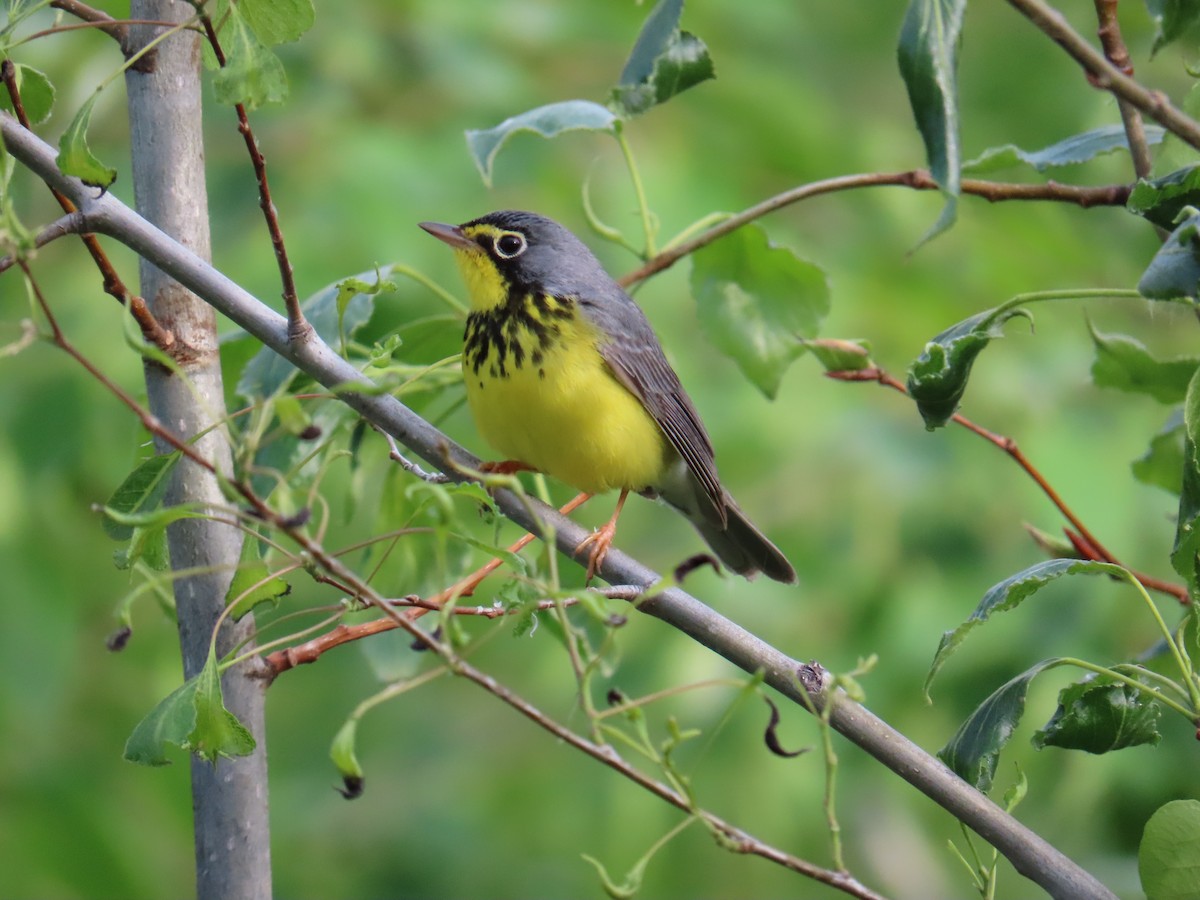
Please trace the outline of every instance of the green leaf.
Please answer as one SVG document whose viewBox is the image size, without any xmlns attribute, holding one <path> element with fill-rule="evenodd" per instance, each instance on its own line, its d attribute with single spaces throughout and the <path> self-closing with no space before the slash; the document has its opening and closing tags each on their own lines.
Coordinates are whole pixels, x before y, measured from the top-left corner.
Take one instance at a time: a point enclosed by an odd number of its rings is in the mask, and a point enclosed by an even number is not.
<svg viewBox="0 0 1200 900">
<path fill-rule="evenodd" d="M 250 111 L 266 103 L 278 103 L 286 99 L 288 92 L 287 78 L 282 64 L 278 58 L 258 37 L 242 16 L 240 3 L 228 5 L 228 17 L 220 37 L 226 60 L 225 65 L 214 74 L 214 93 L 217 101 L 227 105 L 243 104 Z"/>
<path fill-rule="evenodd" d="M 196 717 L 195 697 L 198 679 L 194 678 L 186 682 L 158 704 L 135 728 L 126 742 L 124 759 L 141 765 L 158 766 L 170 764 L 171 760 L 165 755 L 168 743 L 186 749 L 189 737 L 195 727 Z"/>
<path fill-rule="evenodd" d="M 1162 361 L 1153 357 L 1143 344 L 1127 335 L 1100 333 L 1088 322 L 1096 353 L 1092 368 L 1093 381 L 1099 387 L 1106 387 L 1133 393 L 1145 394 L 1165 404 L 1181 403 L 1185 398 L 1190 380 L 1200 366 L 1200 357 L 1185 357 Z"/>
<path fill-rule="evenodd" d="M 1148 900 L 1193 900 L 1196 896 L 1196 885 L 1200 883 L 1200 801 L 1192 799 L 1181 799 L 1168 802 L 1158 809 L 1146 823 L 1138 854 L 1138 868 L 1142 886 Z"/>
<path fill-rule="evenodd" d="M 1154 180 L 1140 179 L 1131 192 L 1126 204 L 1127 210 L 1166 230 L 1173 229 L 1184 206 L 1200 206 L 1200 164 L 1191 164 Z"/>
<path fill-rule="evenodd" d="M 1023 800 L 1027 794 L 1028 790 L 1028 780 L 1023 771 L 1017 765 L 1017 780 L 1005 792 L 1003 799 L 1003 807 L 1006 812 L 1012 813 L 1015 809 Z"/>
<path fill-rule="evenodd" d="M 609 106 L 617 115 L 627 118 L 637 115 L 704 81 L 715 77 L 713 64 L 707 48 L 703 41 L 678 27 L 683 8 L 683 0 L 661 0 L 647 18 L 616 85 L 610 93 Z"/>
<path fill-rule="evenodd" d="M 962 173 L 982 174 L 1026 164 L 1041 172 L 1049 168 L 1078 164 L 1088 161 L 1100 155 L 1121 149 L 1128 149 L 1128 139 L 1123 125 L 1108 125 L 1075 135 L 1036 151 L 1026 151 L 1012 144 L 987 149 L 979 156 L 962 164 Z M 1148 144 L 1157 144 L 1163 141 L 1165 130 L 1157 126 L 1146 126 L 1146 139 Z"/>
<path fill-rule="evenodd" d="M 825 275 L 819 268 L 797 257 L 791 250 L 773 245 L 760 225 L 750 223 L 692 254 L 691 290 L 697 301 L 700 326 L 711 343 L 736 362 L 745 375 L 769 398 L 774 398 L 787 366 L 806 349 L 806 339 L 814 337 L 831 304 Z"/>
<path fill-rule="evenodd" d="M 270 602 L 275 604 L 292 589 L 290 584 L 281 577 L 272 577 L 269 569 L 263 560 L 259 541 L 252 535 L 247 535 L 243 543 L 239 563 L 226 593 L 225 606 L 234 606 L 231 615 L 236 622 L 260 604 Z"/>
<path fill-rule="evenodd" d="M 107 501 L 106 508 L 122 515 L 149 511 L 160 506 L 170 475 L 181 456 L 180 450 L 169 453 L 152 456 L 137 466 L 121 483 Z M 129 523 L 118 522 L 115 518 L 105 516 L 103 526 L 107 535 L 114 540 L 124 541 L 129 539 L 135 526 Z"/>
<path fill-rule="evenodd" d="M 952 738 L 936 755 L 961 778 L 986 794 L 991 788 L 1000 752 L 1011 738 L 1023 715 L 1029 685 L 1039 673 L 1060 663 L 1056 658 L 1040 662 L 992 693 L 967 719 Z"/>
<path fill-rule="evenodd" d="M 1130 465 L 1135 478 L 1145 484 L 1159 487 L 1176 495 L 1180 494 L 1184 459 L 1184 431 L 1182 410 L 1178 409 L 1173 412 L 1165 425 L 1152 439 L 1146 452 Z"/>
<path fill-rule="evenodd" d="M 247 26 L 251 28 L 260 41 L 269 46 L 295 41 L 312 27 L 315 19 L 315 12 L 312 0 L 238 0 L 236 5 Z"/>
<path fill-rule="evenodd" d="M 353 336 L 370 318 L 374 310 L 374 292 L 361 292 L 345 302 L 339 315 L 338 297 L 347 278 L 325 287 L 302 302 L 301 308 L 306 318 L 325 342 L 335 346 L 342 331 L 348 337 Z M 298 372 L 293 364 L 268 348 L 261 348 L 245 366 L 237 383 L 236 394 L 249 401 L 260 400 L 273 395 L 285 387 Z M 365 283 L 377 273 L 373 270 L 352 277 Z"/>
<path fill-rule="evenodd" d="M 342 792 L 345 799 L 352 799 L 361 795 L 364 781 L 364 772 L 355 750 L 358 718 L 352 717 L 346 721 L 335 736 L 331 746 L 330 756 L 343 780 L 345 786 Z"/>
<path fill-rule="evenodd" d="M 57 162 L 59 169 L 66 175 L 77 177 L 85 184 L 105 190 L 115 181 L 117 173 L 116 169 L 104 166 L 91 152 L 87 142 L 86 133 L 90 123 L 90 118 L 99 94 L 94 92 L 78 111 L 60 138 Z"/>
<path fill-rule="evenodd" d="M 1179 39 L 1200 22 L 1200 4 L 1192 0 L 1146 0 L 1146 7 L 1156 25 L 1156 35 L 1151 51 L 1151 57 L 1165 46 Z"/>
<path fill-rule="evenodd" d="M 867 368 L 871 368 L 874 364 L 870 357 L 870 342 L 864 339 L 817 339 L 804 341 L 805 345 L 813 354 L 826 372 L 843 372 L 860 371 Z"/>
<path fill-rule="evenodd" d="M 46 75 L 38 70 L 20 63 L 14 63 L 14 76 L 25 113 L 31 125 L 40 125 L 48 119 L 53 107 L 55 89 Z M 12 101 L 7 91 L 2 91 L 0 95 L 0 107 L 15 113 Z"/>
<path fill-rule="evenodd" d="M 345 279 L 337 284 L 337 294 L 335 300 L 337 315 L 338 338 L 344 356 L 347 336 L 345 330 L 345 313 L 350 303 L 357 297 L 361 295 L 375 296 L 384 292 L 393 293 L 397 290 L 395 282 L 383 278 L 381 272 L 376 268 L 374 282 L 368 282 L 360 278 L 352 277 Z"/>
<path fill-rule="evenodd" d="M 960 164 L 959 121 L 957 101 L 957 55 L 966 0 L 910 0 L 901 31 L 898 49 L 899 64 L 919 131 L 923 139 L 930 171 L 946 199 L 942 214 L 921 241 L 927 241 L 953 224 L 960 190 Z"/>
<path fill-rule="evenodd" d="M 520 132 L 531 132 L 545 138 L 552 138 L 569 131 L 586 131 L 614 133 L 617 118 L 612 111 L 597 103 L 583 100 L 570 100 L 544 105 L 509 118 L 492 128 L 483 130 L 469 130 L 465 132 L 468 149 L 485 184 L 491 188 L 494 161 L 499 151 L 509 138 Z"/>
<path fill-rule="evenodd" d="M 254 750 L 256 745 L 253 737 L 237 718 L 224 707 L 217 658 L 211 649 L 209 657 L 200 673 L 195 678 L 196 686 L 194 699 L 195 725 L 188 735 L 184 748 L 192 750 L 200 757 L 214 763 L 220 755 L 229 758 L 250 755 Z"/>
<path fill-rule="evenodd" d="M 1099 754 L 1143 744 L 1157 745 L 1161 738 L 1157 725 L 1161 710 L 1160 706 L 1136 688 L 1123 683 L 1094 679 L 1069 685 L 1060 692 L 1058 708 L 1048 723 L 1033 736 L 1033 745 L 1040 750 L 1047 745 Z"/>
<path fill-rule="evenodd" d="M 1139 281 L 1137 289 L 1146 298 L 1158 300 L 1174 300 L 1184 296 L 1197 301 L 1200 284 L 1200 215 L 1194 207 L 1187 206 L 1180 214 L 1184 219 L 1171 234 L 1169 238 L 1157 252 Z"/>
<path fill-rule="evenodd" d="M 993 613 L 1011 610 L 1049 583 L 1064 575 L 1082 574 L 1105 574 L 1123 576 L 1125 571 L 1119 566 L 1107 563 L 1074 559 L 1053 559 L 1040 562 L 1008 578 L 989 589 L 969 618 L 961 625 L 943 634 L 923 688 L 926 699 L 930 698 L 929 691 L 936 674 L 972 630 L 986 621 Z"/>
<path fill-rule="evenodd" d="M 958 323 L 934 337 L 926 346 L 923 352 L 909 367 L 907 388 L 929 430 L 944 426 L 955 413 L 965 392 L 969 376 L 975 359 L 992 340 L 1003 336 L 1003 326 L 1011 317 L 1022 316 L 1032 322 L 1032 316 L 1024 309 L 998 307 L 978 314 Z"/>
<path fill-rule="evenodd" d="M 1172 566 L 1186 580 L 1190 595 L 1196 596 L 1200 571 L 1198 567 L 1200 548 L 1200 459 L 1197 449 L 1200 444 L 1200 371 L 1190 383 L 1183 410 L 1184 432 L 1184 457 L 1176 535 L 1171 557 Z"/>
<path fill-rule="evenodd" d="M 101 508 L 105 515 L 121 526 L 129 526 L 131 530 L 127 545 L 114 552 L 114 564 L 120 569 L 125 570 L 141 559 L 156 571 L 164 571 L 169 565 L 166 535 L 166 528 L 175 521 L 204 514 L 205 507 L 198 503 L 172 505 L 166 508 L 160 507 L 129 513 L 123 513 L 107 507 Z"/>
</svg>

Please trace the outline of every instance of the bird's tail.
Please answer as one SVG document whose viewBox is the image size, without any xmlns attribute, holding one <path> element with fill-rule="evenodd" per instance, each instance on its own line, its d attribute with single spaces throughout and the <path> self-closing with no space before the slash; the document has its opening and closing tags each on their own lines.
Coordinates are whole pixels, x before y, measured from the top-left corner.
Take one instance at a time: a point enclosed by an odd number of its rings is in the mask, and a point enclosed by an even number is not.
<svg viewBox="0 0 1200 900">
<path fill-rule="evenodd" d="M 796 581 L 796 571 L 781 551 L 747 518 L 727 491 L 722 490 L 724 517 L 688 472 L 682 484 L 660 488 L 659 496 L 684 514 L 724 565 L 749 579 L 760 572 L 773 580 L 790 584 Z"/>
</svg>

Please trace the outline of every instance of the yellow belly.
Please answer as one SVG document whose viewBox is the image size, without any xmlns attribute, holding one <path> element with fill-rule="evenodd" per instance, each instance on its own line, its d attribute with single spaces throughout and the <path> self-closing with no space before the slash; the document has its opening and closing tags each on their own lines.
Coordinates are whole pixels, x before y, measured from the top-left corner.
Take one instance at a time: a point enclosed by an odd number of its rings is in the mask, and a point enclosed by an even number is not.
<svg viewBox="0 0 1200 900">
<path fill-rule="evenodd" d="M 595 494 L 614 489 L 639 490 L 659 484 L 676 455 L 660 428 L 638 400 L 615 379 L 595 347 L 590 327 L 577 320 L 564 323 L 561 338 L 548 347 L 535 365 L 528 357 L 520 367 L 508 364 L 506 377 L 494 376 L 486 364 L 476 373 L 464 360 L 464 376 L 468 402 L 481 435 L 506 459 L 518 460 L 580 490 Z"/>
</svg>

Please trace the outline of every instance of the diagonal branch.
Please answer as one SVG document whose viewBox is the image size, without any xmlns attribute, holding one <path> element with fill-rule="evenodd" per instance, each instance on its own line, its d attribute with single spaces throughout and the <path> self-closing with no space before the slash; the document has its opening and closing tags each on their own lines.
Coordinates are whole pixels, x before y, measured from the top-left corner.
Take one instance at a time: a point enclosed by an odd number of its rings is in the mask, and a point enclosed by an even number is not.
<svg viewBox="0 0 1200 900">
<path fill-rule="evenodd" d="M 831 726 L 955 816 L 1004 854 L 1017 870 L 1056 897 L 1112 900 L 1116 896 L 1093 876 L 957 776 L 941 762 L 842 693 L 809 692 L 801 682 L 801 674 L 814 672 L 676 587 L 639 601 L 637 609 L 660 619 L 749 673 L 762 673 L 765 682 L 804 709 L 825 710 Z M 450 472 L 477 467 L 477 460 L 388 393 L 369 390 L 370 381 L 317 337 L 305 342 L 289 342 L 287 321 L 214 268 L 135 214 L 110 194 L 95 198 L 78 180 L 65 177 L 56 167 L 54 149 L 23 129 L 7 113 L 0 113 L 0 132 L 10 153 L 47 183 L 69 195 L 96 231 L 111 235 L 192 290 L 269 347 L 329 388 L 339 388 L 339 396 L 349 405 L 433 465 Z M 509 519 L 540 536 L 552 524 L 557 547 L 568 556 L 587 534 L 583 528 L 546 506 L 498 489 L 495 502 Z M 659 575 L 623 552 L 612 550 L 599 573 L 610 583 L 652 585 L 660 581 Z M 343 569 L 334 558 L 329 562 L 339 574 Z M 346 388 L 362 384 L 362 393 Z"/>
<path fill-rule="evenodd" d="M 1115 65 L 1073 28 L 1060 13 L 1040 0 L 1009 0 L 1010 4 L 1059 45 L 1082 66 L 1092 84 L 1111 93 L 1151 118 L 1195 148 L 1200 149 L 1200 124 L 1171 103 L 1163 93 L 1146 88 Z"/>
<path fill-rule="evenodd" d="M 915 190 L 936 191 L 942 189 L 927 170 L 917 169 L 891 173 L 866 173 L 841 176 L 804 184 L 778 194 L 727 218 L 693 238 L 668 247 L 619 280 L 621 286 L 628 287 L 672 266 L 675 262 L 750 222 L 790 205 L 815 196 L 866 187 L 899 186 Z M 991 202 L 1011 200 L 1042 200 L 1072 203 L 1086 208 L 1094 206 L 1124 206 L 1131 189 L 1129 185 L 1114 185 L 1095 187 L 1080 187 L 1061 184 L 1051 180 L 1041 184 L 1004 183 L 977 179 L 963 179 L 960 186 L 962 194 L 978 196 Z"/>
</svg>

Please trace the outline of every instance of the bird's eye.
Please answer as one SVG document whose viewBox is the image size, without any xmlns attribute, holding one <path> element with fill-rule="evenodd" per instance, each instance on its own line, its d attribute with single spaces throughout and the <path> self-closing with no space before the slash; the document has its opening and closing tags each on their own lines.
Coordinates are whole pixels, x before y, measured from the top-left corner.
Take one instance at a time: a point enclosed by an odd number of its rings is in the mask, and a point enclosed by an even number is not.
<svg viewBox="0 0 1200 900">
<path fill-rule="evenodd" d="M 508 232 L 497 237 L 494 244 L 496 253 L 500 257 L 506 259 L 514 258 L 524 252 L 527 246 L 525 238 L 520 233 Z"/>
</svg>

